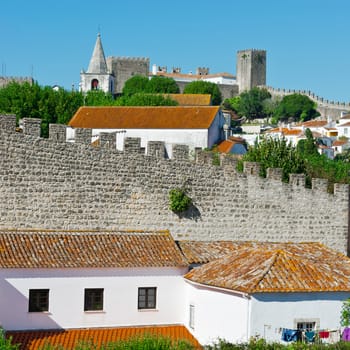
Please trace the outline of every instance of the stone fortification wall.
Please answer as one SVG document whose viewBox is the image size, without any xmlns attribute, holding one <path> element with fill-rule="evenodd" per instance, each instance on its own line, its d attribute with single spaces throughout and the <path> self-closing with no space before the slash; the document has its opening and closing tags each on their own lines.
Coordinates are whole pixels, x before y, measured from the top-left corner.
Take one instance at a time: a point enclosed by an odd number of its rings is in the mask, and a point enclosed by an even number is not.
<svg viewBox="0 0 350 350">
<path fill-rule="evenodd" d="M 336 184 L 333 194 L 327 193 L 325 180 L 314 179 L 312 189 L 305 189 L 303 175 L 293 175 L 289 184 L 281 182 L 281 172 L 278 168 L 269 170 L 267 179 L 257 177 L 258 165 L 254 163 L 245 163 L 245 173 L 238 173 L 235 169 L 235 162 L 230 158 L 223 158 L 221 167 L 212 165 L 208 152 L 196 151 L 196 161 L 188 161 L 188 148 L 178 145 L 174 150 L 174 159 L 164 159 L 164 144 L 157 142 L 150 143 L 149 155 L 142 154 L 139 139 L 126 139 L 124 152 L 115 151 L 110 135 L 101 134 L 100 148 L 91 147 L 91 130 L 77 129 L 75 143 L 64 143 L 65 127 L 61 125 L 50 125 L 50 139 L 40 139 L 37 120 L 26 119 L 23 133 L 15 133 L 15 116 L 0 116 L 0 194 L 0 228 L 93 229 L 169 229 L 175 238 L 202 240 L 232 239 L 237 240 L 290 241 L 320 241 L 342 252 L 348 252 L 348 228 L 349 186 Z M 179 216 L 168 209 L 168 193 L 171 188 L 186 186 L 194 204 L 190 210 Z"/>
<path fill-rule="evenodd" d="M 339 120 L 343 113 L 350 113 L 350 103 L 331 101 L 323 98 L 317 95 L 309 90 L 296 90 L 275 88 L 268 86 L 259 86 L 265 88 L 270 92 L 272 96 L 277 96 L 284 97 L 284 96 L 296 93 L 308 96 L 312 100 L 317 104 L 317 110 L 320 112 L 321 116 L 325 118 L 330 117 L 334 120 Z"/>
<path fill-rule="evenodd" d="M 12 82 L 16 82 L 21 84 L 26 82 L 32 85 L 33 83 L 33 78 L 31 77 L 16 77 L 0 76 L 0 88 L 2 88 L 6 86 L 10 83 Z"/>
</svg>

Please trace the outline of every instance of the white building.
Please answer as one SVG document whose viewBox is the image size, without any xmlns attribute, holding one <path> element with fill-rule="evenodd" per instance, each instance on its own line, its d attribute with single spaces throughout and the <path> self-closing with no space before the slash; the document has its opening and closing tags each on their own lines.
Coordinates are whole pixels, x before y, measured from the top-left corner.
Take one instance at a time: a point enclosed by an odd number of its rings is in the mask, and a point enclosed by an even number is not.
<svg viewBox="0 0 350 350">
<path fill-rule="evenodd" d="M 181 241 L 177 245 L 167 231 L 152 232 L 74 231 L 69 232 L 51 231 L 1 231 L 0 239 L 0 322 L 9 336 L 20 342 L 24 342 L 22 330 L 31 330 L 25 334 L 28 341 L 48 337 L 58 333 L 61 340 L 81 328 L 89 338 L 88 329 L 93 329 L 101 335 L 102 330 L 124 327 L 125 331 L 130 328 L 142 328 L 171 326 L 178 331 L 185 331 L 204 345 L 214 342 L 221 338 L 231 342 L 246 342 L 253 336 L 263 337 L 268 341 L 280 341 L 284 330 L 297 330 L 301 333 L 326 331 L 337 336 L 324 341 L 339 340 L 340 314 L 343 301 L 350 297 L 350 259 L 318 243 L 199 242 Z M 194 268 L 188 272 L 189 265 Z"/>
<path fill-rule="evenodd" d="M 6 330 L 51 329 L 63 329 L 93 327 L 108 327 L 148 325 L 183 324 L 184 295 L 183 276 L 187 270 L 187 263 L 168 232 L 68 232 L 10 232 L 1 232 L 0 237 L 0 323 Z"/>
<path fill-rule="evenodd" d="M 342 302 L 350 296 L 350 283 L 348 278 L 350 271 L 350 259 L 317 243 L 270 243 L 254 244 L 241 243 L 227 255 L 217 254 L 217 259 L 191 270 L 185 277 L 187 283 L 187 306 L 189 318 L 188 323 L 193 335 L 204 345 L 221 338 L 233 342 L 247 342 L 253 336 L 263 337 L 268 341 L 282 341 L 283 330 L 298 331 L 302 337 L 308 331 L 316 333 L 323 330 L 335 335 L 334 340 L 339 340 L 340 319 Z M 181 248 L 192 262 L 199 264 L 212 248 L 205 242 L 193 242 Z"/>
<path fill-rule="evenodd" d="M 69 123 L 70 129 L 67 130 L 67 137 L 68 141 L 74 139 L 74 128 L 87 128 L 92 129 L 93 141 L 98 138 L 98 136 L 101 132 L 116 133 L 116 149 L 123 150 L 125 137 L 141 138 L 141 146 L 147 150 L 147 143 L 150 141 L 161 141 L 165 143 L 165 147 L 169 158 L 172 158 L 172 148 L 174 144 L 188 145 L 190 150 L 197 148 L 210 148 L 224 138 L 223 127 L 225 121 L 222 112 L 218 106 L 174 106 L 170 107 L 80 107 Z"/>
</svg>

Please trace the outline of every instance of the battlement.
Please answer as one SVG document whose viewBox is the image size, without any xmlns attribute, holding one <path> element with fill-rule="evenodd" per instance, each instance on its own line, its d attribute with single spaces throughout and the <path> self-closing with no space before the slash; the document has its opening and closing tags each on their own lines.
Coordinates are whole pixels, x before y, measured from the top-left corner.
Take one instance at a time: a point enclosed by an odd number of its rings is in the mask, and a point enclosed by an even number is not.
<svg viewBox="0 0 350 350">
<path fill-rule="evenodd" d="M 149 141 L 147 144 L 147 152 L 145 152 L 145 148 L 141 147 L 141 138 L 126 137 L 124 141 L 124 152 L 116 151 L 116 133 L 101 132 L 98 137 L 98 142 L 92 142 L 92 129 L 82 128 L 75 128 L 75 136 L 73 142 L 76 145 L 84 145 L 98 150 L 121 153 L 125 155 L 141 155 L 158 159 L 168 160 L 164 141 Z M 213 153 L 200 149 L 196 149 L 194 158 L 190 158 L 190 151 L 187 145 L 174 144 L 172 160 L 177 161 L 195 162 L 195 163 L 208 166 L 213 167 Z M 22 118 L 22 124 L 23 136 L 28 136 L 33 140 L 40 139 L 41 123 L 41 119 L 31 118 Z M 49 139 L 42 139 L 43 142 L 47 141 L 69 145 L 71 148 L 72 142 L 66 142 L 66 125 L 49 124 Z M 8 133 L 16 133 L 16 115 L 0 115 L 0 131 Z M 259 177 L 260 169 L 260 164 L 255 162 L 244 162 L 243 175 Z M 220 165 L 215 167 L 230 167 L 238 175 L 236 168 L 237 164 L 237 160 L 231 156 L 222 154 L 220 157 Z M 328 188 L 328 183 L 326 179 L 312 179 L 312 190 L 326 193 Z M 266 181 L 272 180 L 282 182 L 282 169 L 276 168 L 271 168 L 267 170 Z M 299 186 L 305 186 L 305 176 L 302 174 L 291 174 L 289 183 L 292 187 Z M 342 192 L 350 186 L 342 184 L 337 184 L 334 194 Z"/>
<path fill-rule="evenodd" d="M 4 87 L 10 83 L 12 82 L 16 82 L 21 84 L 26 82 L 32 85 L 34 82 L 33 78 L 31 77 L 26 77 L 8 76 L 0 76 L 0 88 Z"/>
<path fill-rule="evenodd" d="M 309 90 L 301 90 L 278 88 L 274 88 L 270 86 L 259 86 L 262 88 L 266 88 L 272 95 L 283 96 L 296 93 L 308 96 L 309 98 L 318 104 L 318 106 L 329 108 L 332 108 L 342 110 L 347 109 L 345 110 L 350 110 L 350 102 L 344 103 L 346 102 L 331 101 L 317 95 L 311 91 Z"/>
<path fill-rule="evenodd" d="M 112 56 L 107 58 L 118 61 L 136 62 L 145 62 L 149 63 L 150 59 L 147 57 L 138 57 L 120 56 Z"/>
<path fill-rule="evenodd" d="M 173 145 L 173 158 L 167 159 L 164 142 L 148 141 L 147 152 L 142 146 L 139 138 L 125 138 L 123 152 L 115 148 L 115 134 L 103 132 L 92 144 L 92 129 L 75 129 L 75 142 L 66 142 L 66 125 L 49 125 L 49 138 L 40 138 L 40 120 L 24 118 L 21 133 L 16 126 L 16 115 L 0 115 L 0 178 L 2 198 L 0 202 L 0 228 L 77 229 L 128 229 L 138 230 L 169 229 L 176 239 L 213 240 L 312 241 L 319 241 L 342 252 L 348 253 L 349 219 L 349 184 L 335 184 L 333 194 L 327 192 L 327 181 L 323 179 L 312 179 L 312 189 L 305 187 L 305 176 L 301 174 L 291 174 L 289 183 L 282 182 L 282 169 L 268 169 L 266 179 L 259 176 L 260 164 L 245 161 L 243 172 L 237 172 L 237 160 L 229 156 L 220 155 L 220 165 L 213 165 L 213 153 L 196 148 L 193 155 L 185 145 Z M 189 210 L 179 215 L 169 210 L 169 193 L 172 188 L 185 188 L 193 203 Z"/>
</svg>

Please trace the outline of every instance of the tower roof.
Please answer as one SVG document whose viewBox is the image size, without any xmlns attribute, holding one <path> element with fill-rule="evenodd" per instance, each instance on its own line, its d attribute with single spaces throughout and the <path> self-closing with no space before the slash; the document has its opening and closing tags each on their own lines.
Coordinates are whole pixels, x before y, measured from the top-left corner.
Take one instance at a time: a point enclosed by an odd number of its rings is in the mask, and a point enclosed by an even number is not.
<svg viewBox="0 0 350 350">
<path fill-rule="evenodd" d="M 101 41 L 101 39 L 100 32 L 97 37 L 94 49 L 89 65 L 87 73 L 91 73 L 104 74 L 108 73 L 108 71 L 105 57 Z"/>
</svg>

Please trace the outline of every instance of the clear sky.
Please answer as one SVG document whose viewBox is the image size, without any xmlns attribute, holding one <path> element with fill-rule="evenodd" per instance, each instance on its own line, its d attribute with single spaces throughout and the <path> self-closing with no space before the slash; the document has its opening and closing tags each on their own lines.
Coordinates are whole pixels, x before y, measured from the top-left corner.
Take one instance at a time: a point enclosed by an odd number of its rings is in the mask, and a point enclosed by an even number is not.
<svg viewBox="0 0 350 350">
<path fill-rule="evenodd" d="M 181 67 L 183 72 L 195 71 L 197 67 L 209 67 L 210 73 L 227 72 L 236 75 L 236 54 L 238 50 L 253 48 L 267 50 L 267 85 L 280 88 L 310 90 L 320 96 L 330 100 L 350 102 L 350 28 L 349 24 L 350 0 L 150 0 L 3 0 L 0 5 L 0 19 L 1 47 L 0 51 L 1 75 L 12 76 L 32 76 L 41 85 L 59 85 L 71 90 L 72 84 L 78 88 L 81 69 L 87 69 L 99 30 L 106 56 L 149 57 L 150 64 L 171 67 Z"/>
</svg>

